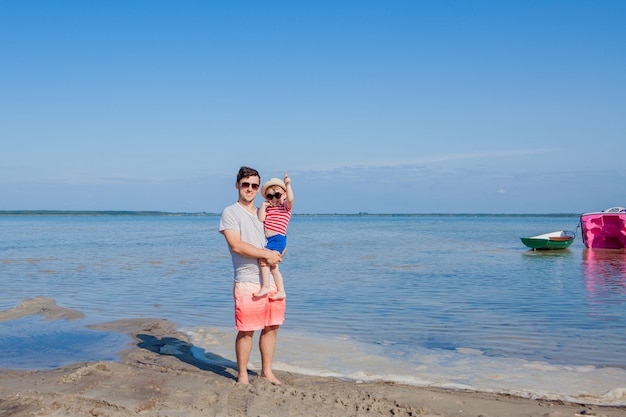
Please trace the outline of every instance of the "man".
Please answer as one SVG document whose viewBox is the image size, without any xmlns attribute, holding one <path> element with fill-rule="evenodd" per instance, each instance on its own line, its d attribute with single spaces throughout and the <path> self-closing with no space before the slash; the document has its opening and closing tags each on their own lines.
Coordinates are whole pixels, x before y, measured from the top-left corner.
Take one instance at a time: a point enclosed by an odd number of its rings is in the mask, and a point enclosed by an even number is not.
<svg viewBox="0 0 626 417">
<path fill-rule="evenodd" d="M 225 236 L 231 254 L 234 270 L 234 294 L 236 328 L 238 332 L 235 347 L 238 369 L 238 382 L 244 384 L 249 382 L 247 366 L 252 349 L 254 331 L 261 330 L 259 345 L 262 364 L 261 376 L 274 384 L 281 384 L 272 372 L 272 364 L 279 326 L 283 323 L 286 304 L 285 299 L 273 300 L 267 296 L 255 297 L 254 293 L 258 292 L 261 286 L 259 259 L 264 260 L 268 265 L 273 266 L 281 262 L 281 255 L 275 251 L 264 249 L 265 239 L 263 224 L 259 221 L 254 201 L 260 187 L 260 175 L 256 170 L 248 167 L 241 167 L 238 173 L 235 187 L 238 191 L 238 201 L 223 210 L 218 230 Z"/>
</svg>

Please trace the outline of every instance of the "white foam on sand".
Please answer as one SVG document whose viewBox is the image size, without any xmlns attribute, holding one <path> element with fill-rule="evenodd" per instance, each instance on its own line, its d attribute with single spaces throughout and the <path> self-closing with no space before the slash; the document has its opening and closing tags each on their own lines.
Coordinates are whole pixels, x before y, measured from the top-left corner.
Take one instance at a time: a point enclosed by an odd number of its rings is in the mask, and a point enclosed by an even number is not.
<svg viewBox="0 0 626 417">
<path fill-rule="evenodd" d="M 534 399 L 559 400 L 591 404 L 620 406 L 626 404 L 626 370 L 620 368 L 585 366 L 566 366 L 514 358 L 490 357 L 475 349 L 440 350 L 436 349 L 416 349 L 414 353 L 396 353 L 394 358 L 384 354 L 384 346 L 360 344 L 347 338 L 324 338 L 312 335 L 303 335 L 281 330 L 276 351 L 274 369 L 313 376 L 334 377 L 366 382 L 385 381 L 414 385 L 507 394 Z M 197 327 L 181 330 L 188 335 L 196 348 L 194 352 L 197 359 L 212 363 L 223 361 L 234 363 L 234 330 Z M 250 360 L 250 369 L 260 370 L 260 358 L 255 347 Z"/>
</svg>

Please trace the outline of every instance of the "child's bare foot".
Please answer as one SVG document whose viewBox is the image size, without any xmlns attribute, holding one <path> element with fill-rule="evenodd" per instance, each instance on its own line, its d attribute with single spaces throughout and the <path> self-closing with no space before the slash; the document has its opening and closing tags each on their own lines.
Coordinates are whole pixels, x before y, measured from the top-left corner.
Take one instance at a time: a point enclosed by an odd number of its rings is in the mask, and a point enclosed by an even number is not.
<svg viewBox="0 0 626 417">
<path fill-rule="evenodd" d="M 280 291 L 270 295 L 269 298 L 273 300 L 277 300 L 284 299 L 286 298 L 286 294 L 284 291 Z"/>
<path fill-rule="evenodd" d="M 269 287 L 261 287 L 261 288 L 258 292 L 253 294 L 256 297 L 262 297 L 270 293 L 271 291 L 271 287 L 267 286 Z"/>
</svg>

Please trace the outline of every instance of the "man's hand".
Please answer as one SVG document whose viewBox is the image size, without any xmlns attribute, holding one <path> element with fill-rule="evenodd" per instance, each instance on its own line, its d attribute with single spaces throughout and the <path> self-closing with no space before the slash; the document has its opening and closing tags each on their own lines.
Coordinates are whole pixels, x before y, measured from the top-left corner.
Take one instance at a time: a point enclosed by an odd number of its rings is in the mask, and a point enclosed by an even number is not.
<svg viewBox="0 0 626 417">
<path fill-rule="evenodd" d="M 282 261 L 282 257 L 280 253 L 276 251 L 267 249 L 264 250 L 267 252 L 267 256 L 265 258 L 266 261 L 269 266 L 274 266 L 276 265 Z"/>
</svg>

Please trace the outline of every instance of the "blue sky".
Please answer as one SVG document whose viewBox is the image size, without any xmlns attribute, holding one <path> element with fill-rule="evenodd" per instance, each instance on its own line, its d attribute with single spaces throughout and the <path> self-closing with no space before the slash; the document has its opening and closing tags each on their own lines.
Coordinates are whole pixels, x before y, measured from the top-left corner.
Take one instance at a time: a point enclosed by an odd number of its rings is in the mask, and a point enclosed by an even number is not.
<svg viewBox="0 0 626 417">
<path fill-rule="evenodd" d="M 234 179 L 241 164 L 258 168 L 264 180 L 289 171 L 296 196 L 295 213 L 578 213 L 626 205 L 626 1 L 503 1 L 183 1 L 0 1 L 0 141 L 0 210 L 29 209 L 89 210 L 153 210 L 183 212 L 217 212 L 235 200 Z"/>
</svg>

